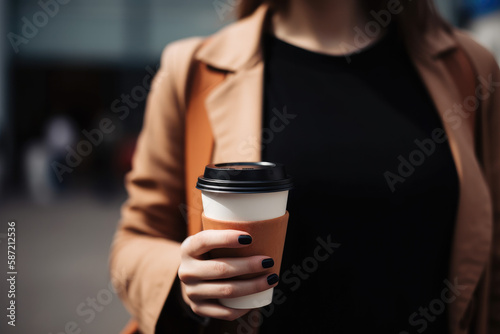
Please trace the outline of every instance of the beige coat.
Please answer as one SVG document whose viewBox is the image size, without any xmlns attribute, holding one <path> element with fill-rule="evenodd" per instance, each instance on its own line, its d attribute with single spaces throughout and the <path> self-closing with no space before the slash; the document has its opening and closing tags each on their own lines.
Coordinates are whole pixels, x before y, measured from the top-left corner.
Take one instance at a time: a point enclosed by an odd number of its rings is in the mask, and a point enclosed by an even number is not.
<svg viewBox="0 0 500 334">
<path fill-rule="evenodd" d="M 189 60 L 193 57 L 212 66 L 229 72 L 225 80 L 210 93 L 205 104 L 215 140 L 212 162 L 243 161 L 259 161 L 262 116 L 263 62 L 260 50 L 260 38 L 267 8 L 264 4 L 250 17 L 232 24 L 212 36 L 210 42 L 200 46 L 201 39 L 197 38 L 184 40 L 170 44 L 163 53 L 161 66 L 148 99 L 143 130 L 140 134 L 131 172 L 125 177 L 129 198 L 122 208 L 122 217 L 111 249 L 110 264 L 113 281 L 126 307 L 138 322 L 142 333 L 152 333 L 160 312 L 176 276 L 180 260 L 180 244 L 186 236 L 186 222 L 183 214 L 185 205 L 184 160 L 184 143 L 185 89 Z M 453 241 L 449 281 L 458 285 L 457 299 L 449 303 L 449 323 L 454 334 L 476 333 L 485 334 L 500 333 L 500 71 L 492 55 L 461 32 L 440 30 L 425 34 L 422 44 L 408 47 L 413 61 L 429 91 L 441 116 L 458 172 L 460 190 L 458 211 Z M 473 62 L 480 77 L 477 88 L 481 103 L 477 122 L 482 126 L 475 139 L 468 123 L 474 118 L 466 113 L 454 113 L 454 105 L 467 103 L 459 93 L 442 60 L 442 55 L 455 49 L 459 44 L 466 50 Z M 477 158 L 474 140 L 478 144 L 483 166 Z"/>
</svg>

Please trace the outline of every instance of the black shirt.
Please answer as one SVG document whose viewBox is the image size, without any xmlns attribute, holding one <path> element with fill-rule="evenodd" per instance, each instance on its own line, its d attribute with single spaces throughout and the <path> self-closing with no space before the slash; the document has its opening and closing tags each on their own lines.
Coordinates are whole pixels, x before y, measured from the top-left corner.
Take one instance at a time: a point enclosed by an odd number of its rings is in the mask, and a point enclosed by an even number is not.
<svg viewBox="0 0 500 334">
<path fill-rule="evenodd" d="M 442 124 L 435 107 L 396 32 L 392 30 L 379 41 L 349 57 L 328 55 L 305 50 L 268 35 L 264 39 L 265 73 L 262 160 L 285 163 L 288 173 L 295 178 L 295 189 L 290 192 L 288 206 L 290 216 L 281 274 L 273 305 L 263 308 L 264 321 L 260 333 L 416 333 L 425 329 L 425 333 L 447 333 L 447 303 L 441 299 L 448 273 L 450 250 L 458 199 L 458 176 Z"/>
</svg>

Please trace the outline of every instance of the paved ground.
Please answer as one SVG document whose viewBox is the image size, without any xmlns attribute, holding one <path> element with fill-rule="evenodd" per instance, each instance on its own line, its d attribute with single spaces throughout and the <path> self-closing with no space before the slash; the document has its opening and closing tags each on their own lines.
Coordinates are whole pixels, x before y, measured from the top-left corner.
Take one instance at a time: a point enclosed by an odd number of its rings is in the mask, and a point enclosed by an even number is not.
<svg viewBox="0 0 500 334">
<path fill-rule="evenodd" d="M 34 204 L 23 196 L 0 203 L 0 276 L 5 277 L 7 270 L 7 247 L 6 243 L 7 221 L 15 219 L 17 226 L 16 234 L 17 270 L 16 295 L 17 315 L 15 328 L 7 325 L 6 311 L 7 299 L 6 280 L 2 279 L 0 295 L 1 304 L 0 325 L 0 333 L 16 333 L 29 334 L 33 333 L 54 334 L 80 333 L 71 328 L 71 322 L 75 322 L 82 333 L 103 334 L 118 333 L 128 319 L 128 315 L 117 296 L 110 289 L 107 263 L 109 246 L 119 217 L 119 208 L 125 196 L 121 195 L 111 196 L 104 201 L 89 194 L 67 195 L 53 202 L 42 206 Z M 88 298 L 97 298 L 98 294 L 103 305 L 97 301 L 96 311 L 85 304 Z"/>
</svg>

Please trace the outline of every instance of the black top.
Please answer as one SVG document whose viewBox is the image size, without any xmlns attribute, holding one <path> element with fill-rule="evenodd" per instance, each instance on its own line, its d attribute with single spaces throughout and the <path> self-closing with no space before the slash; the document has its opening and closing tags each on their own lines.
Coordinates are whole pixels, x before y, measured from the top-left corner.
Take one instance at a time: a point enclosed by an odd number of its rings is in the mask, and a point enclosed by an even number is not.
<svg viewBox="0 0 500 334">
<path fill-rule="evenodd" d="M 458 178 L 453 159 L 436 109 L 395 31 L 391 31 L 376 43 L 349 57 L 327 55 L 305 50 L 268 35 L 264 37 L 265 68 L 262 160 L 283 163 L 294 180 L 294 189 L 290 192 L 288 206 L 290 217 L 280 280 L 272 307 L 263 308 L 264 320 L 260 333 L 416 333 L 425 329 L 426 334 L 447 332 L 447 302 L 453 295 L 447 288 L 449 257 L 458 200 Z"/>
</svg>

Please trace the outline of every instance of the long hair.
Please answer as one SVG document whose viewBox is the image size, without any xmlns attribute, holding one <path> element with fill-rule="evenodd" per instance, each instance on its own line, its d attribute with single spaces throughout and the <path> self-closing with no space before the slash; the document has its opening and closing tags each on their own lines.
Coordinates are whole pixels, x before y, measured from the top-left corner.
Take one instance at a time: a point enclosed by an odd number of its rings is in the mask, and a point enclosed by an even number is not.
<svg viewBox="0 0 500 334">
<path fill-rule="evenodd" d="M 401 3 L 404 9 L 400 14 L 395 15 L 395 19 L 405 30 L 409 30 L 415 32 L 422 32 L 440 27 L 445 29 L 449 29 L 449 24 L 441 17 L 436 8 L 433 0 L 402 0 Z M 289 0 L 242 0 L 239 5 L 238 12 L 238 18 L 241 19 L 251 15 L 261 4 L 268 3 L 270 7 L 276 10 L 286 10 Z M 370 10 L 378 11 L 387 8 L 389 0 L 362 0 Z"/>
</svg>

